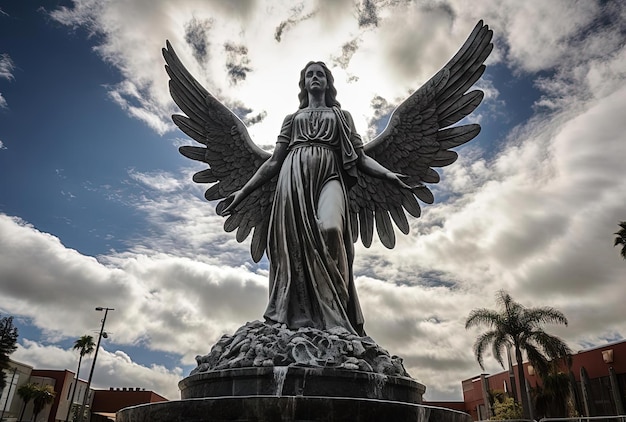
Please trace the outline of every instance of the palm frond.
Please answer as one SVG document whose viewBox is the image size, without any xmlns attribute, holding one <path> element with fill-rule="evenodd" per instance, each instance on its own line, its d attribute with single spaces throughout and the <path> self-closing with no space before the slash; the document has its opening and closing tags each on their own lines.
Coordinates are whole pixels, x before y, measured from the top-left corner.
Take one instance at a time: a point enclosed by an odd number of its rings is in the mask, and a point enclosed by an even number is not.
<svg viewBox="0 0 626 422">
<path fill-rule="evenodd" d="M 481 368 L 484 369 L 483 356 L 484 352 L 489 345 L 497 336 L 497 331 L 489 331 L 484 333 L 478 337 L 473 347 L 475 356 Z"/>
<path fill-rule="evenodd" d="M 475 326 L 486 326 L 490 328 L 497 326 L 501 323 L 501 316 L 499 313 L 489 309 L 484 308 L 480 308 L 471 311 L 466 321 L 465 328 L 468 329 Z"/>
<path fill-rule="evenodd" d="M 550 367 L 550 363 L 538 348 L 531 343 L 526 343 L 524 348 L 529 361 L 540 375 L 543 376 L 549 373 Z"/>
<path fill-rule="evenodd" d="M 510 343 L 508 336 L 502 332 L 498 332 L 493 341 L 492 350 L 494 358 L 498 361 L 503 368 L 505 368 L 502 355 L 503 350 L 511 346 L 511 341 Z"/>
<path fill-rule="evenodd" d="M 535 330 L 529 333 L 527 337 L 527 343 L 533 342 L 534 343 L 541 347 L 545 356 L 549 359 L 553 360 L 566 358 L 572 354 L 572 351 L 567 344 L 557 337 L 549 334 L 544 331 L 539 329 L 540 330 Z"/>
<path fill-rule="evenodd" d="M 524 315 L 524 323 L 534 327 L 541 323 L 556 323 L 561 324 L 568 325 L 568 321 L 564 314 L 560 311 L 552 307 L 541 307 L 537 308 L 533 308 L 527 309 Z"/>
</svg>

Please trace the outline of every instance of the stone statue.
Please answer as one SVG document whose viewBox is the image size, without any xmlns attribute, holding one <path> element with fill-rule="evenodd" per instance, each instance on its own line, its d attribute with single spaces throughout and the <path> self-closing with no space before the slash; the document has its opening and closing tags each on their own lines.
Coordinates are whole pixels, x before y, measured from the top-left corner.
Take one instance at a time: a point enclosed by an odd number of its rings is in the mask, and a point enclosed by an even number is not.
<svg viewBox="0 0 626 422">
<path fill-rule="evenodd" d="M 396 244 L 393 223 L 406 235 L 410 230 L 405 211 L 418 218 L 421 211 L 417 199 L 430 204 L 435 200 L 426 184 L 439 182 L 439 174 L 433 169 L 454 163 L 458 155 L 450 149 L 472 140 L 481 131 L 478 124 L 450 127 L 472 112 L 482 101 L 483 93 L 478 90 L 467 92 L 485 71 L 484 62 L 492 50 L 492 31 L 480 21 L 458 53 L 437 73 L 394 111 L 385 130 L 373 140 L 364 145 L 354 126 L 350 113 L 340 107 L 331 71 L 321 62 L 309 62 L 302 70 L 300 77 L 299 109 L 285 118 L 272 154 L 263 151 L 253 143 L 243 122 L 199 84 L 181 63 L 169 42 L 163 51 L 173 99 L 186 116 L 174 115 L 173 120 L 182 131 L 204 146 L 182 146 L 179 151 L 187 157 L 207 163 L 209 168 L 194 174 L 193 181 L 213 184 L 205 193 L 206 200 L 219 200 L 216 211 L 227 218 L 223 227 L 228 233 L 237 229 L 236 238 L 240 243 L 253 231 L 250 254 L 257 263 L 266 252 L 270 265 L 269 302 L 264 315 L 265 325 L 279 331 L 333 333 L 341 336 L 348 349 L 355 338 L 367 338 L 363 328 L 364 321 L 356 292 L 352 268 L 354 253 L 353 243 L 359 235 L 366 248 L 371 245 L 374 226 L 383 245 L 391 249 Z M 309 364 L 326 351 L 314 353 L 301 344 L 313 342 L 310 336 L 293 344 L 291 361 L 306 360 Z M 262 336 L 258 323 L 249 329 Z M 222 341 L 221 349 L 230 347 Z"/>
</svg>

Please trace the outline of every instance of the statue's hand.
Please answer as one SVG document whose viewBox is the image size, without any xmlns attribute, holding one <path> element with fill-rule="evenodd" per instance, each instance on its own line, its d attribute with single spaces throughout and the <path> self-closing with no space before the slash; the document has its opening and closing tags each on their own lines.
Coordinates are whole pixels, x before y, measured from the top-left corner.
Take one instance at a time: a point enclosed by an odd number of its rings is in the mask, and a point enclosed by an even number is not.
<svg viewBox="0 0 626 422">
<path fill-rule="evenodd" d="M 404 180 L 408 180 L 409 176 L 399 173 L 389 172 L 386 175 L 386 179 L 394 183 L 401 188 L 412 190 L 411 189 L 419 188 L 424 186 L 421 182 L 413 186 L 409 186 Z"/>
<path fill-rule="evenodd" d="M 245 197 L 241 189 L 230 194 L 224 201 L 224 202 L 229 204 L 222 211 L 220 214 L 222 216 L 227 216 L 233 213 L 235 209 L 241 202 Z"/>
</svg>

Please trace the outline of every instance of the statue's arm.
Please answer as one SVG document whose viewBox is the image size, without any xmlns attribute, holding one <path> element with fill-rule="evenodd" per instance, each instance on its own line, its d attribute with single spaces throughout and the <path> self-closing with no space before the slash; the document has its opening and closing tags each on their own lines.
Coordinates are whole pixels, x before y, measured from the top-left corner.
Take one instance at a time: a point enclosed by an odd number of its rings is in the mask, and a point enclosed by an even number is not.
<svg viewBox="0 0 626 422">
<path fill-rule="evenodd" d="M 365 154 L 363 148 L 357 148 L 356 151 L 358 156 L 357 167 L 363 172 L 369 175 L 383 180 L 387 180 L 403 188 L 410 189 L 412 188 L 406 184 L 401 180 L 407 176 L 398 173 L 392 172 L 372 158 Z"/>
<path fill-rule="evenodd" d="M 279 172 L 288 153 L 288 143 L 282 142 L 278 142 L 271 157 L 262 164 L 255 173 L 241 189 L 232 193 L 227 200 L 232 198 L 232 202 L 222 211 L 221 215 L 225 216 L 231 214 L 238 204 L 257 188 L 267 182 Z"/>
</svg>

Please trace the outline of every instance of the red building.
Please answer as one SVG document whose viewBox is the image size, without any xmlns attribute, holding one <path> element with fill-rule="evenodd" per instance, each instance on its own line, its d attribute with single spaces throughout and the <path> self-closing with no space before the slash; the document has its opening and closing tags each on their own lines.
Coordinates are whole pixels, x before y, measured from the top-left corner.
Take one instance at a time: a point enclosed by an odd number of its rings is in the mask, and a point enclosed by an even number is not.
<svg viewBox="0 0 626 422">
<path fill-rule="evenodd" d="M 95 390 L 91 411 L 92 415 L 91 422 L 98 422 L 101 420 L 115 420 L 115 413 L 123 408 L 143 404 L 167 401 L 167 399 L 154 392 L 139 388 L 111 388 L 108 390 Z"/>
<path fill-rule="evenodd" d="M 79 379 L 73 401 L 72 400 L 72 392 L 74 388 L 74 372 L 66 370 L 48 370 L 34 369 L 27 365 L 13 361 L 9 361 L 10 368 L 5 371 L 8 386 L 2 390 L 0 397 L 0 419 L 16 421 L 23 412 L 23 420 L 31 420 L 33 415 L 33 404 L 31 400 L 25 408 L 23 401 L 16 392 L 21 386 L 27 383 L 32 383 L 40 385 L 50 385 L 56 393 L 53 403 L 48 405 L 39 413 L 38 420 L 45 420 L 49 422 L 60 422 L 66 420 L 71 405 L 80 406 L 87 391 L 87 382 Z M 99 422 L 114 421 L 116 412 L 123 408 L 143 404 L 166 401 L 167 399 L 156 393 L 140 388 L 111 388 L 107 390 L 90 390 L 91 394 L 87 398 L 88 410 L 91 414 L 91 422 Z"/>
<path fill-rule="evenodd" d="M 71 371 L 65 370 L 47 370 L 33 369 L 31 373 L 31 380 L 35 377 L 40 377 L 55 380 L 49 384 L 52 385 L 56 394 L 53 402 L 49 411 L 49 416 L 47 420 L 50 422 L 61 421 L 65 421 L 69 410 L 72 392 L 74 385 L 74 378 L 75 374 Z M 81 403 L 86 393 L 86 382 L 79 379 L 73 401 L 76 404 Z"/>
<path fill-rule="evenodd" d="M 578 413 L 585 416 L 603 416 L 623 414 L 626 403 L 626 341 L 622 341 L 582 351 L 572 355 L 572 362 L 571 371 L 575 384 L 575 403 Z M 462 381 L 464 410 L 472 416 L 474 420 L 489 419 L 488 392 L 498 390 L 506 392 L 512 397 L 519 396 L 520 389 L 516 378 L 507 371 L 492 375 L 484 374 Z M 540 377 L 536 375 L 531 365 L 524 363 L 524 373 L 531 389 L 542 385 Z M 517 365 L 512 365 L 512 372 L 517 375 Z M 582 375 L 583 367 L 586 374 L 586 381 Z"/>
</svg>

